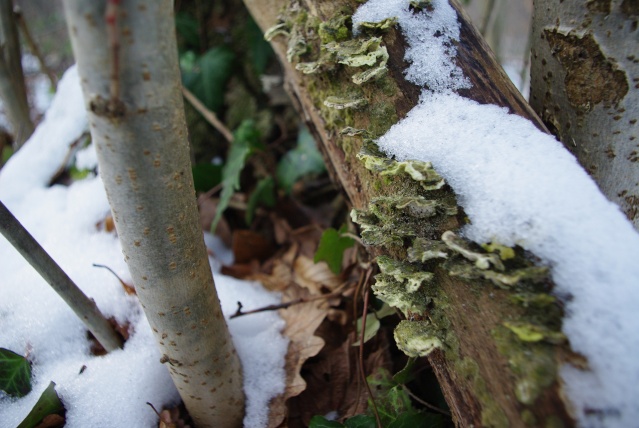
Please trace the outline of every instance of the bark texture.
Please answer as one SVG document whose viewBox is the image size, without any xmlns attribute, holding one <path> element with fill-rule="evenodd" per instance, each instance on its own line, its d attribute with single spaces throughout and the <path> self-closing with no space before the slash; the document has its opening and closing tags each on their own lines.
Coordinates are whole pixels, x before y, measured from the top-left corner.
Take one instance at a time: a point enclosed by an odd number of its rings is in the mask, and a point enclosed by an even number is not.
<svg viewBox="0 0 639 428">
<path fill-rule="evenodd" d="M 31 135 L 35 129 L 30 117 L 30 113 L 21 61 L 20 43 L 17 29 L 12 0 L 0 0 L 0 96 L 5 106 L 5 112 L 11 124 L 14 138 L 14 149 L 18 149 Z"/>
<path fill-rule="evenodd" d="M 533 23 L 531 83 L 531 104 L 549 128 L 577 158 L 598 184 L 604 194 L 620 206 L 635 227 L 639 229 L 639 90 L 639 8 L 636 1 L 622 0 L 567 0 L 559 2 L 551 0 L 536 0 Z"/>
<path fill-rule="evenodd" d="M 64 6 L 88 110 L 92 137 L 98 154 L 100 173 L 106 189 L 121 244 L 142 306 L 156 338 L 165 363 L 190 414 L 198 427 L 237 427 L 243 425 L 244 403 L 240 363 L 229 334 L 218 300 L 199 223 L 189 157 L 189 147 L 184 116 L 171 0 L 118 2 L 120 1 L 66 0 Z"/>
<path fill-rule="evenodd" d="M 403 79 L 405 42 L 398 28 L 392 26 L 385 31 L 372 30 L 388 51 L 387 74 L 357 86 L 352 75 L 362 69 L 324 62 L 318 70 L 308 65 L 326 58 L 326 43 L 349 43 L 353 38 L 349 18 L 361 2 L 354 0 L 317 1 L 313 0 L 244 0 L 256 21 L 268 34 L 285 70 L 287 88 L 294 102 L 319 142 L 334 181 L 341 185 L 359 218 L 369 219 L 380 232 L 379 241 L 398 233 L 398 240 L 392 244 L 368 245 L 369 254 L 377 257 L 383 274 L 377 277 L 377 285 L 391 281 L 382 264 L 403 263 L 416 242 L 415 237 L 441 242 L 443 232 L 457 229 L 463 222 L 463 213 L 452 215 L 437 214 L 425 221 L 383 205 L 394 197 L 419 198 L 424 197 L 441 206 L 451 203 L 455 206 L 455 196 L 448 187 L 429 192 L 405 174 L 392 174 L 366 165 L 361 154 L 366 141 L 357 133 L 374 138 L 381 136 L 416 104 L 421 89 Z M 527 307 L 513 303 L 513 291 L 495 287 L 480 279 L 467 281 L 451 274 L 451 266 L 416 262 L 406 269 L 432 270 L 435 288 L 430 290 L 428 309 L 413 315 L 399 325 L 409 330 L 424 328 L 422 338 L 443 344 L 428 355 L 458 426 L 540 426 L 557 423 L 572 427 L 573 423 L 561 394 L 557 369 L 567 358 L 569 351 L 565 345 L 542 343 L 532 345 L 520 342 L 504 325 L 509 320 L 544 319 L 556 329 L 560 327 L 560 309 L 552 304 L 535 315 Z M 538 128 L 545 130 L 544 126 L 497 64 L 493 55 L 456 2 L 452 1 L 462 23 L 457 62 L 474 86 L 459 93 L 482 103 L 497 104 L 533 121 Z M 358 108 L 335 104 L 338 97 L 363 100 Z M 377 153 L 379 165 L 403 167 Z M 529 291 L 540 296 L 552 286 L 546 283 Z M 397 230 L 401 228 L 413 229 L 402 237 Z"/>
</svg>

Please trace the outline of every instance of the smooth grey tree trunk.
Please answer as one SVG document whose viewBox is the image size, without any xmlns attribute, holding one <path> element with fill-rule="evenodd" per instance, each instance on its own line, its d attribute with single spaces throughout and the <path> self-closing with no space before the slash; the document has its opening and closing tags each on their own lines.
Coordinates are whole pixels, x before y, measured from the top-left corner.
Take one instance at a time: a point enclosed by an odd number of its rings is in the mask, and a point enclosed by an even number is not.
<svg viewBox="0 0 639 428">
<path fill-rule="evenodd" d="M 562 0 L 535 0 L 532 43 L 531 92 L 530 103 L 551 130 L 577 158 L 593 177 L 607 197 L 618 204 L 639 231 L 639 115 L 639 2 L 635 0 Z"/>
<path fill-rule="evenodd" d="M 166 0 L 120 2 L 113 0 L 64 0 L 65 11 L 87 106 L 92 137 L 97 149 L 100 173 L 105 186 L 122 246 L 140 301 L 157 340 L 165 362 L 184 402 L 197 427 L 241 427 L 244 412 L 241 367 L 224 319 L 216 292 L 199 223 L 191 170 L 177 56 L 172 1 Z"/>
<path fill-rule="evenodd" d="M 21 62 L 20 46 L 12 0 L 0 0 L 0 97 L 4 105 L 4 110 L 13 129 L 15 151 L 30 137 L 34 130 L 34 126 L 30 118 L 30 112 L 26 92 L 24 77 Z"/>
</svg>

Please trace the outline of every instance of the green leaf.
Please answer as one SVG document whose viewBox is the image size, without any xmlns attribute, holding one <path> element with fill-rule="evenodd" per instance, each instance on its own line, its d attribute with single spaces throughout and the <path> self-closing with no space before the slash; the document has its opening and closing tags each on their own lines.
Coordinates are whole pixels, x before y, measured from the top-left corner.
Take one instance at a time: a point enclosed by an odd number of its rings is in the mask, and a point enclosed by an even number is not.
<svg viewBox="0 0 639 428">
<path fill-rule="evenodd" d="M 260 136 L 253 121 L 245 120 L 240 125 L 234 133 L 234 139 L 229 150 L 226 162 L 222 170 L 222 182 L 223 186 L 215 217 L 211 226 L 211 230 L 214 231 L 223 213 L 227 207 L 233 194 L 240 188 L 240 176 L 245 164 L 247 158 L 256 149 L 261 148 L 259 138 Z"/>
<path fill-rule="evenodd" d="M 0 348 L 0 389 L 10 395 L 19 397 L 23 397 L 31 391 L 31 366 L 28 360 L 20 355 L 4 348 Z"/>
<path fill-rule="evenodd" d="M 309 428 L 341 428 L 345 426 L 337 421 L 331 421 L 320 415 L 317 415 L 312 417 L 309 423 Z"/>
<path fill-rule="evenodd" d="M 211 189 L 217 185 L 222 181 L 222 165 L 216 165 L 209 163 L 203 163 L 193 166 L 192 168 L 195 190 L 201 192 L 205 192 Z"/>
<path fill-rule="evenodd" d="M 197 77 L 197 57 L 194 51 L 187 51 L 180 55 L 179 60 L 183 83 L 186 85 L 186 81 L 194 79 Z"/>
<path fill-rule="evenodd" d="M 13 148 L 10 146 L 5 146 L 2 150 L 1 156 L 1 160 L 0 165 L 1 165 L 5 164 L 14 153 Z"/>
<path fill-rule="evenodd" d="M 181 52 L 192 49 L 196 51 L 200 50 L 200 39 L 198 26 L 198 22 L 188 13 L 181 12 L 176 14 L 175 19 L 176 33 L 178 41 L 178 45 Z"/>
<path fill-rule="evenodd" d="M 207 108 L 217 113 L 220 111 L 224 103 L 224 90 L 227 82 L 231 75 L 235 56 L 233 52 L 227 47 L 221 46 L 209 50 L 197 59 L 191 69 L 187 68 L 189 64 L 186 56 L 180 61 L 183 66 L 182 71 L 182 76 L 183 84 L 201 100 Z"/>
<path fill-rule="evenodd" d="M 379 320 L 374 313 L 369 313 L 366 317 L 366 324 L 364 332 L 364 343 L 368 342 L 371 339 L 376 335 L 381 325 Z M 361 339 L 362 320 L 361 316 L 357 321 L 357 337 Z M 357 340 L 357 342 L 353 343 L 352 346 L 360 346 L 360 340 Z"/>
<path fill-rule="evenodd" d="M 274 194 L 275 188 L 273 177 L 266 177 L 258 182 L 257 186 L 248 199 L 245 220 L 247 224 L 251 224 L 258 205 L 263 205 L 269 207 L 273 207 L 276 202 Z"/>
<path fill-rule="evenodd" d="M 414 376 L 412 370 L 414 365 L 417 360 L 417 357 L 412 357 L 408 359 L 408 360 L 404 368 L 398 372 L 392 377 L 393 381 L 399 384 L 406 384 L 412 380 Z"/>
<path fill-rule="evenodd" d="M 88 169 L 78 169 L 74 164 L 69 170 L 69 174 L 73 181 L 79 181 L 84 179 L 88 177 L 92 170 Z"/>
<path fill-rule="evenodd" d="M 399 415 L 413 409 L 412 408 L 412 403 L 410 397 L 401 385 L 397 385 L 390 389 L 387 395 L 388 403 L 393 411 L 394 415 Z"/>
<path fill-rule="evenodd" d="M 388 316 L 392 316 L 397 314 L 397 310 L 386 303 L 382 301 L 382 305 L 380 309 L 375 311 L 375 313 L 378 319 L 382 319 Z"/>
<path fill-rule="evenodd" d="M 388 428 L 412 428 L 416 427 L 427 428 L 443 428 L 443 419 L 441 415 L 411 411 L 398 415 L 397 419 L 388 425 Z"/>
<path fill-rule="evenodd" d="M 61 414 L 65 409 L 55 390 L 55 383 L 51 381 L 49 385 L 45 390 L 40 397 L 35 405 L 27 416 L 17 428 L 31 428 L 35 427 L 47 416 L 53 414 Z"/>
<path fill-rule="evenodd" d="M 413 411 L 412 406 L 411 399 L 402 386 L 395 383 L 389 371 L 383 368 L 379 368 L 373 375 L 368 376 L 368 382 L 375 393 L 375 399 L 380 417 L 384 426 L 388 426 L 397 419 L 399 415 L 408 412 Z"/>
<path fill-rule="evenodd" d="M 342 234 L 346 232 L 346 227 L 344 224 L 339 231 L 332 228 L 325 230 L 322 236 L 317 250 L 314 257 L 314 262 L 317 263 L 321 261 L 325 261 L 333 273 L 338 274 L 340 273 L 343 255 L 344 251 L 354 245 L 355 241 L 351 238 L 342 236 Z"/>
<path fill-rule="evenodd" d="M 248 41 L 248 55 L 255 71 L 258 76 L 262 75 L 264 72 L 269 60 L 275 55 L 269 42 L 266 41 L 262 32 L 253 19 L 249 17 L 246 23 L 245 31 Z"/>
<path fill-rule="evenodd" d="M 364 415 L 356 415 L 346 420 L 344 424 L 345 428 L 376 428 L 376 421 L 374 416 Z"/>
<path fill-rule="evenodd" d="M 314 139 L 306 127 L 300 130 L 296 147 L 287 153 L 280 161 L 277 168 L 276 174 L 280 187 L 285 190 L 288 195 L 291 191 L 293 186 L 300 178 L 313 174 L 319 174 L 325 171 L 325 165 L 322 156 L 318 150 Z"/>
</svg>

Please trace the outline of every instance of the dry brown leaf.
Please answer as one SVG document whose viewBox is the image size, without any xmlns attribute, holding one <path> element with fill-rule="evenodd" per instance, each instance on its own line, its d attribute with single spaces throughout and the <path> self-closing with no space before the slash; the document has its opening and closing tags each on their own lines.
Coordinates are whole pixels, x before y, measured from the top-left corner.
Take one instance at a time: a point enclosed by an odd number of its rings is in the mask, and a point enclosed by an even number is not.
<svg viewBox="0 0 639 428">
<path fill-rule="evenodd" d="M 198 196 L 198 204 L 200 223 L 203 231 L 210 231 L 212 222 L 215 216 L 217 209 L 217 202 L 209 197 L 205 194 Z M 231 246 L 232 238 L 231 230 L 227 222 L 223 216 L 218 223 L 214 234 L 221 238 L 224 243 L 229 247 Z"/>
<path fill-rule="evenodd" d="M 233 232 L 232 249 L 236 263 L 240 264 L 249 262 L 253 260 L 264 260 L 272 255 L 275 251 L 273 245 L 260 234 L 249 230 L 237 230 Z"/>
<path fill-rule="evenodd" d="M 115 225 L 114 220 L 111 214 L 112 213 L 110 213 L 106 215 L 104 219 L 95 224 L 96 229 L 100 231 L 104 231 L 108 233 L 114 232 L 115 230 Z"/>
<path fill-rule="evenodd" d="M 42 421 L 35 427 L 37 428 L 62 428 L 65 424 L 65 418 L 57 414 L 51 414 L 44 417 Z"/>
<path fill-rule="evenodd" d="M 307 426 L 312 416 L 336 411 L 339 416 L 340 420 L 365 411 L 367 406 L 368 395 L 366 387 L 362 380 L 358 370 L 359 359 L 358 348 L 352 346 L 356 337 L 352 333 L 344 342 L 331 345 L 330 337 L 325 337 L 325 341 L 329 344 L 311 361 L 304 366 L 305 378 L 308 385 L 306 390 L 296 398 L 292 404 L 290 426 Z M 391 368 L 388 337 L 379 334 L 365 346 L 364 368 L 367 375 L 373 373 L 379 367 Z M 334 340 L 338 340 L 340 336 L 340 328 L 326 321 L 316 334 L 334 336 Z"/>
<path fill-rule="evenodd" d="M 328 311 L 328 306 L 326 302 L 319 300 L 296 305 L 279 311 L 280 316 L 285 320 L 286 326 L 282 333 L 290 340 L 285 361 L 286 379 L 286 386 L 283 394 L 271 400 L 269 415 L 269 428 L 281 426 L 288 414 L 286 402 L 290 398 L 298 395 L 306 389 L 306 383 L 300 373 L 303 364 L 310 358 L 318 354 L 324 346 L 324 340 L 313 334 L 325 318 Z M 308 297 L 309 292 L 293 284 L 283 292 L 283 302 L 296 300 L 303 297 Z"/>
<path fill-rule="evenodd" d="M 301 286 L 308 289 L 313 294 L 322 294 L 322 286 L 333 292 L 343 282 L 340 278 L 332 272 L 325 262 L 316 263 L 311 259 L 302 255 L 295 260 L 294 267 L 294 281 Z"/>
<path fill-rule="evenodd" d="M 290 241 L 290 237 L 292 229 L 286 220 L 278 216 L 273 212 L 272 212 L 270 216 L 271 221 L 273 225 L 273 229 L 275 240 L 278 245 L 282 245 Z"/>
</svg>

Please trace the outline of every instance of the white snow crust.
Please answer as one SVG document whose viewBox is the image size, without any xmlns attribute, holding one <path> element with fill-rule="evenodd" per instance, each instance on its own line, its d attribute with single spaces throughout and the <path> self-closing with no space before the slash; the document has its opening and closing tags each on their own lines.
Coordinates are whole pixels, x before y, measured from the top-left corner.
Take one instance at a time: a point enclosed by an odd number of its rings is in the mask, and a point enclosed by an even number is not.
<svg viewBox="0 0 639 428">
<path fill-rule="evenodd" d="M 549 267 L 556 285 L 554 292 L 564 303 L 566 314 L 562 329 L 569 339 L 572 349 L 588 358 L 590 370 L 585 371 L 565 364 L 560 375 L 581 427 L 639 427 L 639 257 L 639 236 L 618 208 L 601 194 L 596 185 L 568 151 L 552 137 L 541 132 L 530 122 L 495 105 L 482 105 L 452 93 L 456 89 L 467 87 L 469 81 L 455 69 L 450 41 L 459 36 L 459 25 L 455 12 L 446 0 L 433 0 L 433 11 L 416 14 L 408 10 L 408 1 L 368 0 L 353 16 L 354 28 L 362 22 L 376 22 L 395 16 L 410 46 L 405 58 L 410 64 L 406 72 L 407 80 L 424 87 L 418 106 L 377 141 L 381 149 L 399 160 L 430 161 L 452 187 L 471 222 L 463 231 L 466 237 L 479 243 L 494 241 L 507 245 L 517 244 L 533 252 Z"/>
<path fill-rule="evenodd" d="M 126 295 L 117 279 L 105 270 L 92 267 L 93 263 L 108 265 L 129 284 L 131 279 L 116 236 L 99 230 L 96 226 L 110 211 L 104 189 L 99 177 L 91 177 L 66 187 L 59 185 L 48 187 L 47 182 L 63 161 L 71 144 L 87 130 L 87 119 L 76 67 L 71 67 L 64 76 L 45 119 L 31 138 L 0 172 L 0 199 L 83 291 L 94 300 L 104 315 L 131 324 L 133 334 L 122 349 L 101 357 L 91 355 L 85 327 L 62 300 L 4 238 L 0 238 L 0 346 L 29 357 L 33 364 L 33 391 L 22 399 L 13 399 L 0 392 L 0 426 L 15 427 L 24 419 L 50 381 L 56 382 L 56 389 L 66 408 L 66 427 L 157 427 L 158 418 L 145 402 L 151 402 L 158 409 L 178 403 L 179 397 L 165 366 L 160 363 L 160 355 L 148 324 L 136 297 Z M 280 303 L 279 295 L 265 290 L 257 283 L 236 280 L 218 273 L 220 262 L 211 259 L 220 300 L 244 370 L 244 388 L 247 398 L 245 427 L 263 427 L 268 423 L 268 401 L 285 389 L 284 359 L 289 342 L 279 333 L 285 324 L 274 311 L 228 320 L 240 300 L 247 309 Z M 206 234 L 205 241 L 223 263 L 232 263 L 232 253 L 224 249 L 219 238 Z M 91 146 L 78 154 L 78 166 L 92 168 L 96 164 L 94 150 Z"/>
</svg>

